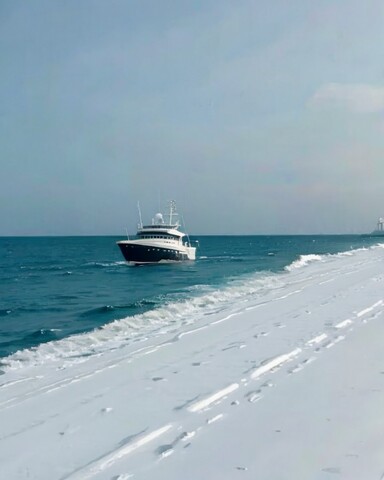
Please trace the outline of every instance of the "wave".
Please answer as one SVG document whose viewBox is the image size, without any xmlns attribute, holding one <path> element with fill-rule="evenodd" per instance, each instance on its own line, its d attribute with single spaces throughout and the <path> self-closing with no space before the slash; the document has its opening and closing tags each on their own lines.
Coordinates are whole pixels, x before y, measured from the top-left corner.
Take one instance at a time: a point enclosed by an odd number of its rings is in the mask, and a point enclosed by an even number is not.
<svg viewBox="0 0 384 480">
<path fill-rule="evenodd" d="M 113 305 L 104 305 L 104 306 L 93 308 L 86 311 L 80 314 L 81 317 L 87 317 L 96 315 L 101 314 L 115 310 L 116 306 L 115 308 Z"/>
<path fill-rule="evenodd" d="M 18 351 L 0 360 L 0 366 L 4 369 L 19 369 L 25 366 L 40 365 L 50 362 L 68 361 L 69 364 L 83 361 L 95 355 L 100 355 L 108 351 L 115 350 L 152 336 L 157 336 L 177 332 L 184 326 L 192 325 L 208 315 L 214 315 L 225 310 L 229 312 L 238 311 L 246 307 L 247 301 L 255 303 L 268 293 L 284 287 L 291 282 L 291 275 L 306 268 L 316 262 L 334 261 L 338 258 L 355 255 L 360 251 L 367 250 L 363 248 L 335 254 L 315 255 L 302 255 L 285 268 L 285 272 L 279 273 L 261 272 L 240 278 L 235 278 L 225 287 L 212 290 L 212 286 L 202 291 L 196 290 L 197 295 L 188 299 L 173 301 L 161 306 L 154 304 L 154 308 L 142 313 L 117 319 L 88 333 L 77 334 L 58 340 L 53 340 L 28 349 Z M 97 309 L 93 313 L 109 311 L 115 307 L 106 305 Z"/>
<path fill-rule="evenodd" d="M 351 246 L 351 250 L 341 252 L 333 254 L 321 254 L 323 255 L 316 254 L 300 255 L 298 259 L 294 261 L 290 264 L 285 267 L 284 270 L 290 272 L 303 268 L 312 263 L 317 262 L 324 262 L 325 260 L 334 259 L 342 257 L 347 257 L 356 255 L 357 253 L 366 251 L 378 248 L 384 248 L 384 244 L 379 243 L 370 247 L 362 247 L 354 249 Z"/>
<path fill-rule="evenodd" d="M 150 299 L 143 299 L 124 305 L 105 305 L 87 310 L 80 314 L 81 317 L 90 317 L 100 315 L 114 311 L 119 310 L 128 310 L 147 309 L 153 308 L 157 306 L 161 303 L 160 298 L 158 301 Z"/>
<path fill-rule="evenodd" d="M 127 266 L 127 263 L 124 261 L 116 261 L 114 262 L 88 262 L 82 265 L 81 266 L 81 267 L 86 268 L 107 268 L 119 266 Z"/>
<path fill-rule="evenodd" d="M 48 341 L 57 338 L 56 332 L 60 332 L 62 330 L 60 329 L 53 328 L 47 329 L 42 328 L 42 329 L 37 330 L 27 335 L 23 338 L 23 340 L 36 339 L 41 339 L 41 341 Z"/>
<path fill-rule="evenodd" d="M 306 266 L 310 263 L 312 263 L 317 261 L 321 261 L 327 256 L 325 255 L 309 254 L 311 255 L 300 255 L 299 259 L 296 260 L 289 265 L 285 267 L 286 271 L 290 272 L 295 270 Z"/>
<path fill-rule="evenodd" d="M 0 366 L 4 369 L 15 369 L 33 365 L 41 365 L 49 361 L 57 361 L 69 359 L 73 361 L 81 361 L 93 355 L 98 355 L 108 351 L 117 349 L 151 335 L 163 335 L 187 325 L 191 325 L 207 315 L 212 315 L 225 309 L 246 301 L 257 296 L 261 296 L 268 291 L 281 287 L 283 283 L 279 275 L 265 272 L 244 280 L 235 280 L 228 286 L 222 289 L 210 291 L 187 300 L 175 301 L 139 314 L 115 320 L 90 332 L 70 336 L 60 340 L 50 341 L 28 349 L 18 351 L 0 360 Z"/>
<path fill-rule="evenodd" d="M 38 265 L 22 265 L 20 266 L 20 270 L 27 271 L 39 272 L 40 271 L 46 272 L 47 271 L 54 271 L 52 272 L 58 271 L 62 271 L 65 267 L 61 265 L 56 265 L 48 262 L 46 263 L 41 263 Z"/>
</svg>

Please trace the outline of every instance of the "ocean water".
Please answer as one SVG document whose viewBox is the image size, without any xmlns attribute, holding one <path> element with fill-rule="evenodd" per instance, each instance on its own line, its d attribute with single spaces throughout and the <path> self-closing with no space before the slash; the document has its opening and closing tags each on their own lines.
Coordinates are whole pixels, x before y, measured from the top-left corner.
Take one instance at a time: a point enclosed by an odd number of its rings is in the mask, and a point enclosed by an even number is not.
<svg viewBox="0 0 384 480">
<path fill-rule="evenodd" d="M 199 242 L 196 262 L 137 267 L 128 266 L 124 261 L 116 244 L 118 237 L 0 237 L 0 365 L 17 366 L 26 361 L 42 362 L 50 358 L 99 354 L 105 350 L 119 348 L 125 343 L 166 331 L 175 331 L 205 315 L 213 314 L 225 308 L 229 308 L 248 297 L 261 296 L 276 285 L 292 268 L 304 268 L 308 262 L 316 261 L 328 255 L 368 247 L 377 243 L 377 239 L 358 236 L 212 236 L 190 237 Z"/>
</svg>

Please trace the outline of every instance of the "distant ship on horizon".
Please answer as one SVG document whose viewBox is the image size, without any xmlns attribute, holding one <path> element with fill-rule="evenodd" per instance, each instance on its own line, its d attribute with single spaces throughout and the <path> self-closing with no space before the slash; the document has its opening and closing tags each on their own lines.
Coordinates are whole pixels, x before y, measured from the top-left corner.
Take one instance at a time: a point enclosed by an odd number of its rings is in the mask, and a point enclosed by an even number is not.
<svg viewBox="0 0 384 480">
<path fill-rule="evenodd" d="M 380 217 L 377 222 L 376 229 L 371 232 L 372 233 L 364 234 L 364 236 L 375 237 L 379 237 L 384 236 L 384 218 Z"/>
</svg>

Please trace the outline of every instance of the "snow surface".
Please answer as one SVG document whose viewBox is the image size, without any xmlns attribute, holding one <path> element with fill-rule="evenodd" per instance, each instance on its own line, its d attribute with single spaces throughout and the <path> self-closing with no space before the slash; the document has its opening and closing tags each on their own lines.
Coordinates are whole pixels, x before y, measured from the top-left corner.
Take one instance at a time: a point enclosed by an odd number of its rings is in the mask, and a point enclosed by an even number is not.
<svg viewBox="0 0 384 480">
<path fill-rule="evenodd" d="M 4 363 L 0 377 L 0 479 L 64 479 L 106 479 L 110 480 L 143 479 L 191 480 L 205 479 L 317 480 L 336 479 L 360 480 L 384 479 L 384 249 L 378 246 L 337 255 L 302 258 L 281 274 L 267 279 L 262 287 L 231 296 L 223 290 L 224 303 L 204 301 L 205 309 L 184 307 L 191 321 L 169 322 L 170 308 L 162 325 L 158 318 L 155 330 L 145 329 L 145 334 L 123 335 L 122 323 L 114 325 L 117 337 L 113 342 L 110 328 L 15 354 Z M 174 310 L 176 319 L 182 318 L 179 310 Z"/>
</svg>

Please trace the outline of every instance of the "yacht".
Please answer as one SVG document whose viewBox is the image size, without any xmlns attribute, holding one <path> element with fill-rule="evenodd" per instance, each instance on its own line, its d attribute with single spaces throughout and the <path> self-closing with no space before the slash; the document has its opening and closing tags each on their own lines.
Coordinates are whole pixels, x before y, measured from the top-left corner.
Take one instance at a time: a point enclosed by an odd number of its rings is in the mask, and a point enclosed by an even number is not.
<svg viewBox="0 0 384 480">
<path fill-rule="evenodd" d="M 180 231 L 179 215 L 176 211 L 175 201 L 169 202 L 169 213 L 163 216 L 163 213 L 156 213 L 150 225 L 143 225 L 139 205 L 139 221 L 136 238 L 118 241 L 117 243 L 126 261 L 130 264 L 137 265 L 179 262 L 189 260 L 195 260 L 196 256 L 196 248 L 191 245 L 188 235 Z"/>
</svg>

